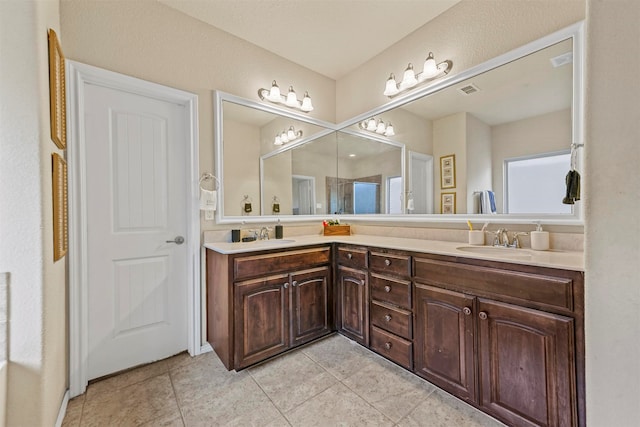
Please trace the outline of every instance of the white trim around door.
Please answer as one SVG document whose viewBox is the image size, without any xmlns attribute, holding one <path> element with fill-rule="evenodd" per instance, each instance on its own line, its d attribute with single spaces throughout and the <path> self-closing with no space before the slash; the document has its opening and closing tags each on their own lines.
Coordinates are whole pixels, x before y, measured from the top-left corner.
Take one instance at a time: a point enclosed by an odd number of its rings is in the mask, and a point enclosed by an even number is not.
<svg viewBox="0 0 640 427">
<path fill-rule="evenodd" d="M 88 346 L 87 309 L 88 305 L 87 292 L 88 273 L 87 268 L 87 239 L 86 178 L 87 174 L 84 149 L 85 121 L 83 115 L 85 99 L 84 89 L 86 85 L 96 85 L 125 91 L 184 106 L 188 128 L 188 144 L 190 152 L 188 158 L 189 188 L 184 189 L 189 195 L 186 209 L 187 219 L 187 230 L 186 241 L 188 257 L 187 273 L 190 280 L 188 287 L 188 331 L 188 351 L 193 357 L 203 351 L 202 343 L 200 257 L 200 222 L 198 206 L 198 128 L 197 95 L 73 61 L 66 61 L 68 97 L 68 140 L 67 155 L 69 191 L 69 347 L 69 384 L 70 398 L 85 392 L 88 381 L 87 372 Z"/>
</svg>

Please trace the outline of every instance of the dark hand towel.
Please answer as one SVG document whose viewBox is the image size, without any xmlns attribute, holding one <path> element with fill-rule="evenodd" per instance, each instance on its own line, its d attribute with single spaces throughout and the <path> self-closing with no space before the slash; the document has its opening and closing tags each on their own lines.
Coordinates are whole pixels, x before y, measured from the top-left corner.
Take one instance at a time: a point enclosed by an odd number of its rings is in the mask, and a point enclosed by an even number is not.
<svg viewBox="0 0 640 427">
<path fill-rule="evenodd" d="M 565 180 L 566 182 L 566 195 L 562 202 L 565 204 L 573 204 L 580 199 L 580 174 L 576 170 L 572 170 L 567 173 Z"/>
</svg>

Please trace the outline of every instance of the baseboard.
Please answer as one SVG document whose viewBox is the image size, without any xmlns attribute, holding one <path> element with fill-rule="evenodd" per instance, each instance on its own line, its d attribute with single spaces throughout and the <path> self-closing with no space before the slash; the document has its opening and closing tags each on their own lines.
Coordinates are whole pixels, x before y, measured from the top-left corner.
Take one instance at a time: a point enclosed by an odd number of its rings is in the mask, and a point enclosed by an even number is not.
<svg viewBox="0 0 640 427">
<path fill-rule="evenodd" d="M 70 394 L 69 389 L 67 389 L 63 397 L 58 415 L 55 425 L 55 427 L 61 427 L 65 417 Z"/>
<path fill-rule="evenodd" d="M 213 349 L 209 343 L 207 342 L 205 342 L 205 343 L 201 345 L 200 352 L 199 354 L 207 353 L 213 351 Z"/>
</svg>

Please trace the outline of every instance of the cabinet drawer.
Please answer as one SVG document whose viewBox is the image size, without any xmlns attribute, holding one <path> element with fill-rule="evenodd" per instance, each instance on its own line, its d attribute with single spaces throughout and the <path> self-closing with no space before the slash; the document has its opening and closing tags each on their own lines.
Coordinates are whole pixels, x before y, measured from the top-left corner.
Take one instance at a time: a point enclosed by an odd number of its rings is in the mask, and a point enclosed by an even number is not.
<svg viewBox="0 0 640 427">
<path fill-rule="evenodd" d="M 305 269 L 324 264 L 329 264 L 330 260 L 330 247 L 321 247 L 319 248 L 296 250 L 257 255 L 253 256 L 239 257 L 234 259 L 234 276 L 235 280 L 275 273 L 280 272 L 287 272 L 301 269 Z"/>
<path fill-rule="evenodd" d="M 384 331 L 372 325 L 371 330 L 371 349 L 393 361 L 410 370 L 413 368 L 412 349 L 412 344 L 411 342 L 397 336 Z"/>
<path fill-rule="evenodd" d="M 370 280 L 371 295 L 373 299 L 393 304 L 410 310 L 412 306 L 411 299 L 411 283 L 412 282 L 388 277 L 373 273 L 371 273 Z"/>
<path fill-rule="evenodd" d="M 345 247 L 339 247 L 337 253 L 337 258 L 338 264 L 358 269 L 367 269 L 367 250 L 363 248 Z"/>
<path fill-rule="evenodd" d="M 404 277 L 411 277 L 411 267 L 410 256 L 406 255 L 395 254 L 371 251 L 369 260 L 370 264 L 370 269 L 377 272 L 399 276 Z"/>
<path fill-rule="evenodd" d="M 377 301 L 372 301 L 371 305 L 370 314 L 371 324 L 407 339 L 412 340 L 412 316 L 410 311 L 403 310 Z"/>
<path fill-rule="evenodd" d="M 535 303 L 557 308 L 573 310 L 573 282 L 571 278 L 554 276 L 543 273 L 527 273 L 488 267 L 484 267 L 424 258 L 415 258 L 415 272 L 416 280 L 428 284 L 450 288 L 466 292 L 472 292 L 479 295 L 490 294 L 492 298 L 500 295 L 523 302 L 525 305 Z"/>
</svg>

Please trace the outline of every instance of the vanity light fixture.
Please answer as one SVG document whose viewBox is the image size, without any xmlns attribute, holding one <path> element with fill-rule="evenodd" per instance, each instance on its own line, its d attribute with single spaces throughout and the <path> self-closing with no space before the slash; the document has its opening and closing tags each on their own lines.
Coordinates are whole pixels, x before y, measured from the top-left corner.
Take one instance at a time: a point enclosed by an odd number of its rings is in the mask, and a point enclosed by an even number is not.
<svg viewBox="0 0 640 427">
<path fill-rule="evenodd" d="M 304 112 L 308 112 L 313 111 L 314 108 L 308 92 L 305 92 L 303 99 L 299 101 L 295 92 L 293 86 L 289 86 L 288 92 L 286 96 L 282 95 L 278 86 L 275 80 L 273 80 L 270 90 L 262 88 L 258 90 L 258 94 L 261 100 L 266 100 L 273 103 L 285 105 L 285 106 L 298 109 Z"/>
<path fill-rule="evenodd" d="M 437 64 L 431 51 L 428 55 L 424 63 L 423 72 L 416 74 L 414 70 L 413 65 L 409 63 L 403 74 L 402 81 L 398 84 L 393 73 L 391 73 L 387 83 L 383 94 L 391 98 L 422 83 L 430 81 L 448 74 L 452 66 L 452 61 L 446 60 Z"/>
<path fill-rule="evenodd" d="M 290 142 L 302 137 L 303 133 L 302 130 L 295 131 L 294 127 L 290 126 L 289 130 L 283 130 L 282 133 L 277 134 L 274 141 L 274 145 L 282 145 L 286 143 Z"/>
<path fill-rule="evenodd" d="M 372 117 L 363 121 L 359 123 L 359 127 L 364 130 L 365 130 L 389 137 L 395 135 L 394 126 L 390 123 L 385 124 L 380 118 L 377 122 L 376 119 Z"/>
</svg>

